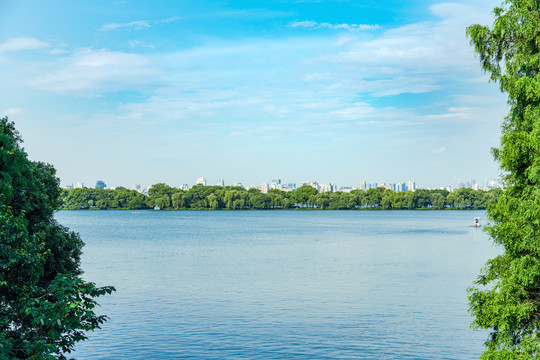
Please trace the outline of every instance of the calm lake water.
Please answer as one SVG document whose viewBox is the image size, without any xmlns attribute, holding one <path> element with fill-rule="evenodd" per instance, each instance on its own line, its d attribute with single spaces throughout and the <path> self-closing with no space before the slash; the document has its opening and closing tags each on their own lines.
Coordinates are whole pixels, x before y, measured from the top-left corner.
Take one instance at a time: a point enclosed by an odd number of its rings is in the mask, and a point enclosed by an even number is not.
<svg viewBox="0 0 540 360">
<path fill-rule="evenodd" d="M 118 291 L 100 299 L 100 312 L 109 315 L 110 319 L 101 330 L 90 334 L 90 340 L 80 344 L 74 356 L 80 359 L 471 359 L 479 357 L 486 334 L 469 329 L 471 318 L 467 311 L 466 288 L 471 285 L 485 261 L 498 254 L 487 235 L 471 226 L 474 216 L 486 217 L 479 211 L 142 211 L 60 211 L 56 216 L 61 223 L 80 233 L 86 244 L 83 257 L 84 278 L 102 285 L 114 285 Z"/>
</svg>

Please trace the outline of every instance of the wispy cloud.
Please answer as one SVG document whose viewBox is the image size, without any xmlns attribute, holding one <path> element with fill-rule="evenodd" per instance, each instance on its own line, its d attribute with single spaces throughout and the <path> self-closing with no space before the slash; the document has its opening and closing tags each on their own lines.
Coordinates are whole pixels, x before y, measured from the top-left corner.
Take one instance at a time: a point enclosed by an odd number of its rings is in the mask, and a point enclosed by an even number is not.
<svg viewBox="0 0 540 360">
<path fill-rule="evenodd" d="M 399 76 L 386 80 L 376 80 L 363 82 L 365 91 L 370 93 L 375 97 L 382 97 L 403 94 L 418 94 L 431 92 L 439 89 L 443 86 L 437 82 L 436 78 Z"/>
<path fill-rule="evenodd" d="M 163 19 L 155 21 L 141 20 L 134 21 L 125 23 L 109 23 L 104 25 L 99 29 L 102 31 L 108 31 L 120 29 L 125 28 L 130 28 L 136 30 L 146 30 L 152 27 L 153 23 L 155 25 L 167 24 L 172 23 L 177 21 L 181 18 L 177 16 L 172 17 Z"/>
<path fill-rule="evenodd" d="M 444 153 L 446 149 L 445 148 L 443 145 L 442 147 L 433 149 L 432 150 L 433 153 L 438 154 Z"/>
<path fill-rule="evenodd" d="M 319 29 L 331 29 L 352 31 L 375 30 L 379 28 L 379 25 L 357 24 L 349 24 L 345 23 L 337 24 L 326 23 L 326 22 L 321 23 L 314 21 L 295 21 L 289 25 L 294 28 Z"/>
<path fill-rule="evenodd" d="M 501 104 L 505 104 L 505 98 L 503 94 L 499 94 L 490 96 L 482 95 L 460 95 L 456 96 L 457 103 L 465 104 L 468 106 L 487 106 Z"/>
<path fill-rule="evenodd" d="M 12 108 L 1 112 L 2 116 L 9 116 L 19 114 L 24 110 L 20 108 Z"/>
<path fill-rule="evenodd" d="M 438 109 L 433 111 L 433 113 L 425 115 L 421 118 L 422 123 L 426 126 L 430 124 L 437 126 L 448 125 L 456 126 L 464 129 L 468 129 L 468 133 L 474 128 L 484 128 L 488 125 L 492 125 L 494 121 L 501 121 L 507 111 L 507 106 L 501 101 L 498 105 L 494 106 L 494 104 L 479 104 L 476 106 L 463 106 L 465 105 L 460 106 L 450 107 L 446 109 Z"/>
<path fill-rule="evenodd" d="M 151 54 L 139 55 L 126 52 L 83 50 L 60 60 L 54 68 L 31 83 L 38 88 L 63 94 L 79 96 L 98 96 L 105 92 L 125 90 L 137 91 L 160 87 L 160 95 L 169 91 L 196 91 L 201 88 L 219 90 L 250 87 L 254 92 L 281 93 L 286 89 L 291 89 L 291 96 L 308 96 L 306 103 L 317 103 L 315 91 L 326 99 L 338 98 L 345 102 L 336 109 L 347 109 L 352 103 L 365 101 L 364 96 L 380 98 L 390 96 L 427 93 L 444 88 L 445 82 L 455 80 L 457 73 L 465 74 L 472 69 L 477 73 L 477 62 L 463 33 L 456 35 L 456 29 L 462 29 L 475 18 L 473 8 L 441 5 L 432 8 L 433 13 L 444 17 L 438 20 L 406 25 L 378 33 L 366 39 L 353 32 L 346 34 L 346 41 L 339 41 L 344 36 L 312 38 L 295 37 L 274 39 L 243 39 L 227 42 L 210 41 L 197 47 L 164 54 L 157 51 Z M 359 29 L 365 25 L 351 24 L 334 24 L 305 21 L 294 23 L 296 27 L 314 28 L 319 27 L 350 29 Z M 146 47 L 154 50 L 153 44 L 134 39 L 126 41 L 131 48 Z M 109 28 L 133 26 L 141 22 L 131 22 L 124 24 L 109 24 Z M 465 19 L 461 19 L 463 9 L 468 14 Z M 148 26 L 158 22 L 141 21 Z M 171 76 L 167 78 L 161 76 L 165 71 Z"/>
<path fill-rule="evenodd" d="M 59 172 L 63 176 L 102 173 L 103 157 L 112 155 L 137 169 L 138 154 L 150 159 L 169 157 L 165 169 L 155 166 L 155 174 L 169 173 L 171 163 L 182 162 L 186 175 L 195 172 L 199 176 L 210 168 L 224 176 L 245 171 L 245 164 L 233 159 L 245 159 L 256 166 L 250 173 L 282 172 L 288 177 L 317 168 L 326 173 L 348 173 L 358 177 L 392 170 L 395 174 L 430 173 L 406 159 L 456 160 L 456 166 L 448 164 L 448 172 L 467 171 L 462 160 L 471 154 L 478 154 L 479 163 L 485 163 L 483 153 L 498 141 L 498 125 L 507 111 L 503 97 L 498 98 L 496 84 L 487 85 L 465 34 L 465 26 L 474 23 L 491 23 L 490 4 L 479 10 L 477 2 L 460 1 L 463 5 L 446 3 L 431 6 L 429 11 L 415 13 L 416 22 L 391 18 L 395 13 L 370 9 L 370 4 L 349 7 L 365 20 L 348 20 L 352 15 L 341 10 L 332 12 L 332 18 L 324 18 L 323 8 L 328 11 L 337 10 L 329 1 L 321 1 L 321 7 L 290 6 L 291 0 L 260 3 L 269 9 L 251 9 L 248 4 L 199 4 L 193 7 L 174 6 L 149 12 L 146 5 L 130 3 L 130 18 L 107 19 L 85 13 L 85 21 L 98 25 L 70 29 L 74 34 L 65 34 L 65 24 L 44 38 L 21 37 L 0 39 L 0 76 L 6 85 L 1 90 L 3 102 L 10 105 L 0 110 L 20 123 L 31 141 L 43 144 L 34 152 L 54 162 L 66 153 L 70 141 L 84 152 L 96 151 L 81 168 L 73 169 L 73 161 L 64 161 Z M 31 19 L 18 19 L 13 34 L 28 34 Z M 291 158 L 290 153 L 308 165 L 300 167 L 282 160 Z M 54 108 L 39 105 L 48 100 L 56 102 Z M 396 2 L 396 6 L 412 9 L 408 2 Z M 154 144 L 141 154 L 141 143 Z M 353 170 L 348 165 L 352 156 L 358 163 Z M 161 31 L 175 23 L 175 31 Z M 134 171 L 125 178 L 141 176 Z M 96 150 L 95 141 L 105 145 Z"/>
<path fill-rule="evenodd" d="M 30 83 L 36 88 L 66 95 L 82 97 L 91 97 L 98 96 L 106 92 L 112 92 L 125 90 L 140 91 L 160 82 L 163 74 L 146 58 L 141 55 L 104 50 L 83 49 L 68 57 L 61 59 L 58 70 L 53 70 L 35 79 Z"/>
<path fill-rule="evenodd" d="M 356 120 L 365 119 L 369 115 L 373 113 L 376 109 L 366 103 L 362 102 L 354 103 L 354 106 L 339 110 L 335 110 L 330 112 L 330 114 L 336 114 L 341 116 L 347 120 Z"/>
<path fill-rule="evenodd" d="M 53 49 L 47 52 L 50 54 L 53 55 L 65 54 L 70 52 L 69 51 L 65 49 L 60 49 L 56 48 L 58 49 Z"/>
<path fill-rule="evenodd" d="M 45 48 L 50 46 L 50 44 L 46 42 L 40 41 L 34 38 L 22 37 L 13 38 L 6 41 L 0 44 L 0 53 L 5 52 L 15 51 L 32 50 L 38 49 Z"/>
<path fill-rule="evenodd" d="M 212 12 L 205 14 L 205 17 L 228 18 L 239 18 L 260 19 L 264 19 L 286 17 L 291 16 L 293 13 L 285 11 L 281 11 L 271 10 L 263 8 L 249 8 L 247 9 L 242 9 L 222 11 Z"/>
<path fill-rule="evenodd" d="M 122 28 L 131 28 L 137 30 L 145 30 L 151 27 L 151 25 L 149 21 L 145 20 L 140 20 L 138 21 L 134 21 L 126 23 L 111 23 L 103 25 L 100 29 L 102 31 L 107 31 L 114 30 Z"/>
<path fill-rule="evenodd" d="M 133 40 L 129 40 L 128 43 L 131 48 L 143 47 L 146 48 L 155 49 L 155 47 L 154 45 L 140 40 L 134 39 Z"/>
<path fill-rule="evenodd" d="M 178 16 L 174 16 L 172 17 L 156 21 L 155 23 L 158 24 L 168 24 L 179 20 L 181 18 Z"/>
<path fill-rule="evenodd" d="M 474 84 L 484 84 L 490 81 L 490 76 L 488 75 L 484 75 L 482 76 L 471 78 L 465 81 Z"/>
<path fill-rule="evenodd" d="M 425 117 L 431 119 L 438 120 L 436 119 L 442 120 L 447 119 L 445 120 L 460 121 L 469 121 L 472 113 L 477 112 L 482 109 L 478 107 L 454 107 L 446 109 L 448 111 L 443 113 L 437 114 L 432 114 Z"/>
</svg>

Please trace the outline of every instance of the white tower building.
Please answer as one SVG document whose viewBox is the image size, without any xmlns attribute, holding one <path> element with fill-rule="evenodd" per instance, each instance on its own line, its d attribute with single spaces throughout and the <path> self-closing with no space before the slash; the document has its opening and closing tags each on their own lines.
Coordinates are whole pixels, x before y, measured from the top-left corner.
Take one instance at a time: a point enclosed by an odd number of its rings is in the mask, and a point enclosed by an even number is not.
<svg viewBox="0 0 540 360">
<path fill-rule="evenodd" d="M 202 184 L 200 185 L 206 186 L 206 179 L 202 177 L 199 177 L 196 182 L 196 185 Z"/>
</svg>

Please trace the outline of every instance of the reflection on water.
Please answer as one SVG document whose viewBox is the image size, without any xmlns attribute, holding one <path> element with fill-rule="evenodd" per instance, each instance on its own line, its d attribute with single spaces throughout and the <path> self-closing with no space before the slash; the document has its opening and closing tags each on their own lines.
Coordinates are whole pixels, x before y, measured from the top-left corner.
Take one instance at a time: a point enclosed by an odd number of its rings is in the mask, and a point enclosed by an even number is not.
<svg viewBox="0 0 540 360">
<path fill-rule="evenodd" d="M 487 259 L 497 252 L 486 235 L 469 224 L 476 215 L 485 218 L 483 212 L 457 211 L 194 211 L 168 212 L 143 211 L 62 211 L 57 214 L 58 221 L 81 233 L 86 243 L 83 260 L 86 279 L 102 285 L 114 285 L 118 290 L 111 296 L 101 298 L 101 311 L 111 317 L 101 330 L 90 334 L 90 340 L 80 344 L 75 356 L 80 359 L 363 359 L 472 359 L 480 354 L 485 335 L 468 329 L 471 320 L 467 312 L 466 291 Z"/>
</svg>

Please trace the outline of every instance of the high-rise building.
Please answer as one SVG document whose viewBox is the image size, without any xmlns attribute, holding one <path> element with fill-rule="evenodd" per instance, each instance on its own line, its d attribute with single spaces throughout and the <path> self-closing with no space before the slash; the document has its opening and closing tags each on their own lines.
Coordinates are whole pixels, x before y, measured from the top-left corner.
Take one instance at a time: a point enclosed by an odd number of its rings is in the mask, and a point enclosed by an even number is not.
<svg viewBox="0 0 540 360">
<path fill-rule="evenodd" d="M 319 190 L 319 184 L 315 181 L 311 181 L 307 182 L 303 182 L 302 185 L 302 186 L 306 186 L 307 185 L 312 187 L 316 189 L 317 190 Z"/>
<path fill-rule="evenodd" d="M 321 184 L 320 188 L 320 192 L 332 192 L 336 191 L 336 186 L 334 184 L 330 183 L 328 184 Z"/>
<path fill-rule="evenodd" d="M 359 189 L 365 191 L 367 190 L 367 185 L 366 181 L 361 181 L 360 186 L 359 184 Z"/>
<path fill-rule="evenodd" d="M 216 184 L 219 186 L 224 187 L 225 185 L 224 181 L 223 179 L 219 179 L 218 183 Z"/>
<path fill-rule="evenodd" d="M 279 190 L 283 189 L 283 185 L 282 184 L 281 179 L 272 179 L 271 183 L 270 184 L 270 189 L 279 189 Z"/>
<path fill-rule="evenodd" d="M 282 186 L 282 190 L 287 191 L 292 191 L 296 190 L 296 183 L 287 183 Z"/>
<path fill-rule="evenodd" d="M 499 186 L 502 187 L 502 182 L 499 180 L 492 179 L 494 180 L 488 180 L 488 187 L 489 189 L 493 189 L 499 187 Z"/>
<path fill-rule="evenodd" d="M 232 186 L 235 187 L 240 187 L 244 188 L 243 184 L 240 182 L 234 182 Z"/>
<path fill-rule="evenodd" d="M 199 177 L 196 181 L 196 185 L 201 185 L 206 186 L 206 179 L 202 177 Z"/>
<path fill-rule="evenodd" d="M 270 188 L 270 185 L 269 184 L 265 182 L 266 183 L 261 184 L 258 188 L 261 192 L 262 193 L 266 194 Z"/>
<path fill-rule="evenodd" d="M 95 188 L 105 189 L 106 187 L 106 186 L 105 182 L 101 180 L 97 180 L 95 186 Z"/>
<path fill-rule="evenodd" d="M 73 187 L 78 188 L 83 188 L 85 187 L 84 183 L 80 182 L 77 182 L 75 186 Z"/>
</svg>

